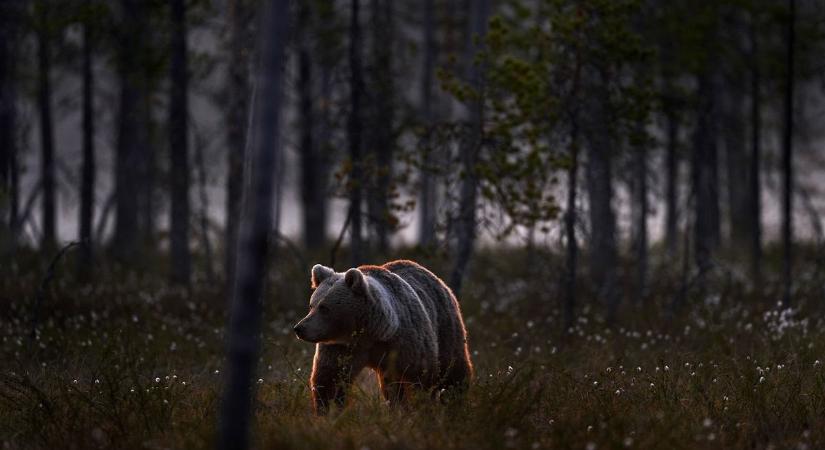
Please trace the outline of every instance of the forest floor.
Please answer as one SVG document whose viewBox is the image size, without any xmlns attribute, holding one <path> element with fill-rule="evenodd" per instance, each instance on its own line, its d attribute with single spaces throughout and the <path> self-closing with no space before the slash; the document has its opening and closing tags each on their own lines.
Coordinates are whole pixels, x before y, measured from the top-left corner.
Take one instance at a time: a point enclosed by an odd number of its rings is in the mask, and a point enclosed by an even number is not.
<svg viewBox="0 0 825 450">
<path fill-rule="evenodd" d="M 581 283 L 582 299 L 574 327 L 563 334 L 558 258 L 507 250 L 486 250 L 477 257 L 460 299 L 470 337 L 471 354 L 478 374 L 465 401 L 444 405 L 420 396 L 404 407 L 390 408 L 382 402 L 368 373 L 361 377 L 346 408 L 319 419 L 312 415 L 307 384 L 314 347 L 293 337 L 291 324 L 304 315 L 309 295 L 309 265 L 284 251 L 271 273 L 266 296 L 253 431 L 255 448 L 337 449 L 650 448 L 825 448 L 825 322 L 823 318 L 824 278 L 813 262 L 799 263 L 794 309 L 777 306 L 775 271 L 769 266 L 757 299 L 754 285 L 736 269 L 719 269 L 709 277 L 705 294 L 692 286 L 682 308 L 671 312 L 670 305 L 679 289 L 678 276 L 655 268 L 646 301 L 633 303 L 630 286 L 618 286 L 626 296 L 616 325 L 605 324 L 602 306 L 588 293 L 586 281 Z M 18 263 L 0 270 L 0 437 L 2 448 L 204 448 L 213 447 L 223 370 L 225 302 L 221 281 L 198 274 L 190 292 L 169 288 L 159 269 L 125 275 L 115 269 L 100 269 L 93 284 L 79 285 L 73 281 L 70 258 L 48 286 L 33 322 L 32 313 L 45 266 L 43 262 Z M 423 258 L 437 273 L 446 274 L 444 261 Z M 631 265 L 624 265 L 621 273 L 632 279 Z"/>
</svg>

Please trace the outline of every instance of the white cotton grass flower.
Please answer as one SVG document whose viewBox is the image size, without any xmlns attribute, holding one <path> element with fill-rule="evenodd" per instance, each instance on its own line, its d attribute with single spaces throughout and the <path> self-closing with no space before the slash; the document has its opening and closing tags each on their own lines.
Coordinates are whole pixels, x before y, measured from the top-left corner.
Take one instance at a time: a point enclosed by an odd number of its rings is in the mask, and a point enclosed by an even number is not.
<svg viewBox="0 0 825 450">
<path fill-rule="evenodd" d="M 703 427 L 708 428 L 712 426 L 713 422 L 711 418 L 705 418 L 702 423 Z"/>
</svg>

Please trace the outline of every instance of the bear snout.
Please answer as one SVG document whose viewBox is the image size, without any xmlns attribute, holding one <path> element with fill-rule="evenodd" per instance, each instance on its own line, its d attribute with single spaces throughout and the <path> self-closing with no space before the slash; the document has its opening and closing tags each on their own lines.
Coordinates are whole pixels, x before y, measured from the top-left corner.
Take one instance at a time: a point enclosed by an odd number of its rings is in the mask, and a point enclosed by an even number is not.
<svg viewBox="0 0 825 450">
<path fill-rule="evenodd" d="M 312 343 L 318 343 L 317 330 L 313 327 L 308 325 L 305 318 L 299 322 L 293 327 L 296 337 L 304 341 Z"/>
<path fill-rule="evenodd" d="M 293 328 L 295 334 L 297 338 L 304 340 L 305 326 L 302 322 L 298 322 Z"/>
</svg>

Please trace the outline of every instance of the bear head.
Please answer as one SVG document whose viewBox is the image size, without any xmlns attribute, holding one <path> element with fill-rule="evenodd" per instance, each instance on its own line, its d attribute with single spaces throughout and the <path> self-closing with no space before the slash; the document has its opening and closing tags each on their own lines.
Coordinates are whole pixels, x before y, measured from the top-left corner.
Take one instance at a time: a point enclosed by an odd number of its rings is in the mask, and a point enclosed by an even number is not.
<svg viewBox="0 0 825 450">
<path fill-rule="evenodd" d="M 313 267 L 311 272 L 313 292 L 310 299 L 309 313 L 295 325 L 294 330 L 297 337 L 305 341 L 315 343 L 348 343 L 358 334 L 368 334 L 377 339 L 384 340 L 392 336 L 398 328 L 397 316 L 388 303 L 390 300 L 385 290 L 376 283 L 371 283 L 366 275 L 357 268 L 350 269 L 343 273 L 337 273 L 333 269 L 318 264 Z"/>
</svg>

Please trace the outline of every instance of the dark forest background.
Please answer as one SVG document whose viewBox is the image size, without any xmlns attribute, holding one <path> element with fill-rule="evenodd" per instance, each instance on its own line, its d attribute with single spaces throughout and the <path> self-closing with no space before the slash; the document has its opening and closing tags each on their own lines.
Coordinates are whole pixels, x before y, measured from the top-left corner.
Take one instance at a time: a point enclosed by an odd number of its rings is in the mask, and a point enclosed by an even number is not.
<svg viewBox="0 0 825 450">
<path fill-rule="evenodd" d="M 300 1 L 291 13 L 284 101 L 283 155 L 276 181 L 274 240 L 309 254 L 341 246 L 349 266 L 393 258 L 394 246 L 415 247 L 451 260 L 448 282 L 458 292 L 476 246 L 508 245 L 565 253 L 567 278 L 576 279 L 580 264 L 613 315 L 623 297 L 643 300 L 653 270 L 693 271 L 699 279 L 726 254 L 755 282 L 762 280 L 765 245 L 782 247 L 783 301 L 790 302 L 794 240 L 815 245 L 823 239 L 819 182 L 823 73 L 819 57 L 823 44 L 823 6 L 818 2 L 608 2 L 510 1 L 338 2 Z M 167 254 L 170 279 L 188 286 L 194 271 L 209 276 L 230 274 L 238 225 L 257 53 L 258 2 L 64 1 L 4 2 L 2 18 L 2 254 L 7 263 L 26 248 L 49 255 L 69 241 L 79 241 L 78 276 L 89 277 L 104 260 L 140 271 Z M 614 285 L 627 274 L 634 289 L 623 296 Z M 634 275 L 621 268 L 620 259 L 632 260 Z M 567 295 L 572 306 L 576 292 L 571 286 Z"/>
<path fill-rule="evenodd" d="M 308 297 L 309 269 L 316 262 L 344 269 L 404 257 L 421 261 L 444 279 L 462 302 L 471 332 L 486 342 L 509 338 L 517 354 L 550 336 L 572 367 L 593 367 L 567 352 L 593 323 L 596 343 L 612 330 L 632 340 L 632 326 L 678 336 L 685 323 L 732 320 L 736 314 L 696 318 L 720 305 L 753 317 L 805 310 L 819 318 L 825 275 L 822 177 L 825 107 L 825 3 L 818 0 L 673 0 L 310 0 L 263 2 L 244 0 L 3 0 L 0 4 L 0 296 L 11 356 L 30 364 L 13 345 L 16 332 L 40 339 L 57 316 L 65 325 L 100 306 L 126 321 L 146 306 L 159 322 L 197 311 L 199 326 L 230 323 L 227 339 L 248 339 L 248 359 L 273 350 L 265 335 L 300 316 Z M 256 363 L 236 373 L 234 363 L 239 398 L 247 398 Z M 759 433 L 734 436 L 727 444 L 763 443 L 774 422 L 766 422 Z M 103 444 L 129 444 L 129 433 L 105 430 Z M 521 322 L 540 325 L 532 339 L 517 334 Z M 579 443 L 580 436 L 555 437 L 550 443 Z M 635 357 L 614 348 L 606 360 Z M 497 367 L 504 359 L 489 357 L 479 367 Z M 782 429 L 794 437 L 804 420 Z M 515 408 L 504 418 L 531 414 Z M 710 345 L 710 359 L 726 353 Z M 809 413 L 821 421 L 821 404 Z M 204 354 L 186 364 L 202 364 Z"/>
</svg>

